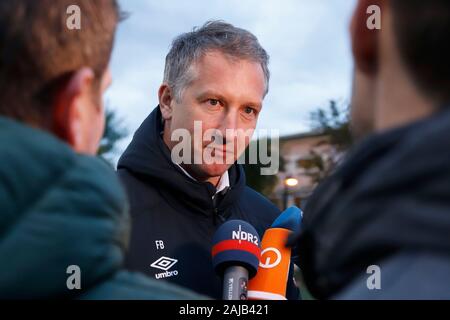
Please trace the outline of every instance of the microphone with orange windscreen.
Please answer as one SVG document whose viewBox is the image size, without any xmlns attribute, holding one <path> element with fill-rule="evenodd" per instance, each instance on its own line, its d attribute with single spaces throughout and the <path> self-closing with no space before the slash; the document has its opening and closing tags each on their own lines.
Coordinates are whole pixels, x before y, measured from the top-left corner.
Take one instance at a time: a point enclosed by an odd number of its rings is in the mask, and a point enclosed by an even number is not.
<svg viewBox="0 0 450 320">
<path fill-rule="evenodd" d="M 249 281 L 248 292 L 248 299 L 257 300 L 286 300 L 286 293 L 291 256 L 291 248 L 286 246 L 286 243 L 290 234 L 297 231 L 300 226 L 302 215 L 302 211 L 298 208 L 294 206 L 287 209 L 274 221 L 272 225 L 264 234 L 261 244 L 261 254 L 260 261 L 257 273 L 255 277 Z"/>
</svg>

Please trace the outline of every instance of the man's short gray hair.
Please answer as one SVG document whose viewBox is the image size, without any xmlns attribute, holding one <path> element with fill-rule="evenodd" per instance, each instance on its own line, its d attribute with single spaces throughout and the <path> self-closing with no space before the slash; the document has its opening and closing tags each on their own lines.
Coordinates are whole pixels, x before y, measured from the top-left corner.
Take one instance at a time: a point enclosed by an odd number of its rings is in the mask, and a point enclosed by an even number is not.
<svg viewBox="0 0 450 320">
<path fill-rule="evenodd" d="M 233 25 L 220 21 L 209 21 L 199 28 L 194 28 L 192 32 L 182 34 L 173 41 L 171 48 L 166 58 L 164 74 L 164 81 L 174 92 L 175 97 L 179 102 L 182 96 L 182 92 L 189 84 L 192 80 L 193 75 L 190 69 L 197 61 L 203 57 L 205 53 L 216 50 L 232 58 L 241 59 L 259 63 L 261 66 L 264 74 L 266 85 L 265 95 L 268 91 L 270 74 L 268 68 L 269 57 L 266 51 L 262 48 L 257 39 L 253 34 L 246 30 L 234 27 Z"/>
</svg>

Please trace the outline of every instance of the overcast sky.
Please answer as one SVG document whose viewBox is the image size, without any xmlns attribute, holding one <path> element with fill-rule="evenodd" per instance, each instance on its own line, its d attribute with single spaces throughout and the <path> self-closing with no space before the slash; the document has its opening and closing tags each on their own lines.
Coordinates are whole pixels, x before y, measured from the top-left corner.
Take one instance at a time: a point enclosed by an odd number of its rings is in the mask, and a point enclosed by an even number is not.
<svg viewBox="0 0 450 320">
<path fill-rule="evenodd" d="M 107 105 L 117 111 L 131 135 L 121 142 L 119 148 L 122 152 L 131 139 L 132 135 L 145 118 L 158 104 L 157 91 L 163 77 L 164 61 L 171 42 L 178 34 L 189 31 L 210 19 L 220 19 L 250 31 L 255 34 L 270 56 L 270 67 L 271 74 L 270 91 L 264 102 L 263 110 L 259 118 L 258 129 L 278 129 L 282 135 L 308 131 L 310 127 L 310 112 L 319 106 L 326 106 L 331 98 L 346 102 L 350 97 L 352 64 L 348 28 L 355 0 L 192 0 L 188 1 L 176 0 L 159 1 L 149 0 L 119 0 L 123 10 L 130 14 L 129 18 L 120 24 L 116 38 L 112 59 L 113 84 L 106 95 Z"/>
</svg>

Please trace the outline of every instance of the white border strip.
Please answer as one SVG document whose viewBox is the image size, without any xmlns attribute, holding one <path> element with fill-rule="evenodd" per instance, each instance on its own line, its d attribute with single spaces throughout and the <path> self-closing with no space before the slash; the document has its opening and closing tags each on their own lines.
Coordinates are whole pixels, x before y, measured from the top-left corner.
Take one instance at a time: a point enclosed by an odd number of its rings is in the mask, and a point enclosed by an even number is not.
<svg viewBox="0 0 450 320">
<path fill-rule="evenodd" d="M 279 294 L 269 293 L 267 292 L 250 290 L 247 294 L 248 298 L 252 299 L 269 300 L 287 300 L 286 297 L 283 296 Z"/>
</svg>

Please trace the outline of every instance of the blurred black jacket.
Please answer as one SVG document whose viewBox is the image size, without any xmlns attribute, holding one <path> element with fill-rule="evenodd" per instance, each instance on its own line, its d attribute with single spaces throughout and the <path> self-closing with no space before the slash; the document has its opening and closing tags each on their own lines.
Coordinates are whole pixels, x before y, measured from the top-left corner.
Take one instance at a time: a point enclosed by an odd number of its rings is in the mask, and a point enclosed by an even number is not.
<svg viewBox="0 0 450 320">
<path fill-rule="evenodd" d="M 300 237 L 297 241 L 301 267 L 305 281 L 311 293 L 318 298 L 369 299 L 450 298 L 450 110 L 447 108 L 431 117 L 406 126 L 369 137 L 350 152 L 347 159 L 335 174 L 317 188 L 306 208 Z M 366 269 L 372 265 L 379 265 L 381 273 L 381 290 L 369 290 L 366 283 L 370 275 Z"/>
</svg>

